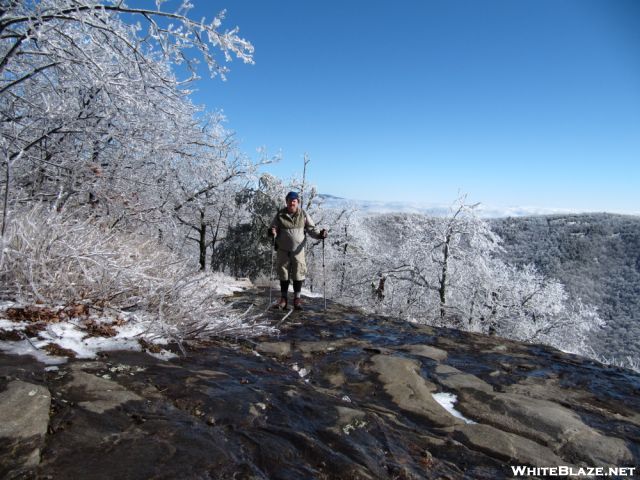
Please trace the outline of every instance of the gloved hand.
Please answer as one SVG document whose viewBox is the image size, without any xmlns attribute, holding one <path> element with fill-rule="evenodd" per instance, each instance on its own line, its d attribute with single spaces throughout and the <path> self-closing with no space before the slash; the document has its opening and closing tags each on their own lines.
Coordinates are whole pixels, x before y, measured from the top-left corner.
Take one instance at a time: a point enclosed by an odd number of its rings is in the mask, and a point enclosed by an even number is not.
<svg viewBox="0 0 640 480">
<path fill-rule="evenodd" d="M 276 236 L 277 232 L 277 231 L 276 227 L 271 227 L 268 232 L 268 235 L 274 237 Z"/>
<path fill-rule="evenodd" d="M 328 233 L 326 229 L 322 229 L 320 232 L 320 236 L 322 239 L 326 239 L 328 237 Z"/>
</svg>

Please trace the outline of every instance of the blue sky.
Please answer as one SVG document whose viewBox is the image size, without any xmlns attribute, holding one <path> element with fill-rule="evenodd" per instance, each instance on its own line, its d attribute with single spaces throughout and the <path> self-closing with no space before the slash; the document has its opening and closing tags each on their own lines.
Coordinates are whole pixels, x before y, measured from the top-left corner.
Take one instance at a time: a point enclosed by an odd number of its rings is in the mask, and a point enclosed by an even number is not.
<svg viewBox="0 0 640 480">
<path fill-rule="evenodd" d="M 308 176 L 321 192 L 354 199 L 449 203 L 462 191 L 473 201 L 497 207 L 521 206 L 592 211 L 640 213 L 640 0 L 341 0 L 239 0 L 215 1 L 193 0 L 196 18 L 227 9 L 224 27 L 240 26 L 241 35 L 255 45 L 255 66 L 232 61 L 227 81 L 203 79 L 195 87 L 194 102 L 224 111 L 244 150 L 253 156 L 257 147 L 264 146 L 271 153 L 282 152 L 283 160 L 268 171 L 285 178 L 301 173 L 304 153 L 311 157 Z"/>
</svg>

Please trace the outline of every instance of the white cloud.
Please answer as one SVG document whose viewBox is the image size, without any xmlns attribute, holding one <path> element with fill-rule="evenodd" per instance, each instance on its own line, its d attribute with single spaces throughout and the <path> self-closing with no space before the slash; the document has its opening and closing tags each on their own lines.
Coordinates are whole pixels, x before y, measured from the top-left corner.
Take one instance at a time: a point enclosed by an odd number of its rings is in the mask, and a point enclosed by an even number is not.
<svg viewBox="0 0 640 480">
<path fill-rule="evenodd" d="M 339 209 L 347 207 L 354 208 L 363 214 L 406 213 L 411 213 L 439 217 L 449 216 L 451 212 L 449 204 L 432 204 L 416 202 L 407 202 L 389 201 L 391 202 L 346 199 L 329 195 L 321 195 L 325 208 Z M 526 206 L 498 207 L 480 204 L 477 209 L 478 216 L 485 218 L 514 217 L 559 214 L 575 214 L 579 211 L 565 208 L 546 208 Z"/>
</svg>

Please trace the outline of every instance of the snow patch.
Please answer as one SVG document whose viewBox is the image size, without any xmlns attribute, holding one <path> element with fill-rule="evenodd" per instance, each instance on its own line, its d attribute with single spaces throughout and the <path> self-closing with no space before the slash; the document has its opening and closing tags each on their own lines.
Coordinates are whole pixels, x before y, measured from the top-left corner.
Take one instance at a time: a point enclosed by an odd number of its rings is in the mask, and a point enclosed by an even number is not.
<svg viewBox="0 0 640 480">
<path fill-rule="evenodd" d="M 40 348 L 44 347 L 50 343 L 54 343 L 65 349 L 73 350 L 76 354 L 76 358 L 87 359 L 95 358 L 96 354 L 101 351 L 122 350 L 141 351 L 142 349 L 138 341 L 131 335 L 123 334 L 122 330 L 115 337 L 87 336 L 87 331 L 70 322 L 63 322 L 48 325 L 46 330 L 40 333 L 39 338 L 33 342 L 36 347 Z"/>
<path fill-rule="evenodd" d="M 323 298 L 324 296 L 324 294 L 323 293 L 313 292 L 307 289 L 303 288 L 301 292 L 301 296 L 302 295 L 309 298 Z"/>
<path fill-rule="evenodd" d="M 157 353 L 151 352 L 147 352 L 147 354 L 152 356 L 160 360 L 166 361 L 171 359 L 178 358 L 178 355 L 166 350 L 161 350 L 161 351 Z"/>
<path fill-rule="evenodd" d="M 0 329 L 7 331 L 19 330 L 23 330 L 28 324 L 28 322 L 16 322 L 9 320 L 0 318 Z"/>
<path fill-rule="evenodd" d="M 150 339 L 148 325 L 132 315 L 126 322 L 120 325 L 113 325 L 114 318 L 94 317 L 88 317 L 94 324 L 112 326 L 116 334 L 111 337 L 90 335 L 79 318 L 75 318 L 55 323 L 47 323 L 45 328 L 35 337 L 20 341 L 0 341 L 0 351 L 8 354 L 23 355 L 29 355 L 41 362 L 48 365 L 57 365 L 67 362 L 67 357 L 48 354 L 44 348 L 53 343 L 63 349 L 73 351 L 78 359 L 94 359 L 99 352 L 118 350 L 143 351 L 138 339 L 144 339 L 157 345 L 165 345 L 169 343 L 169 339 L 155 336 Z M 0 317 L 0 329 L 7 331 L 23 331 L 29 326 L 30 322 L 16 322 Z M 176 356 L 172 353 L 163 350 L 153 355 L 157 358 L 166 360 Z M 4 304 L 5 308 L 15 307 L 17 304 Z"/>
<path fill-rule="evenodd" d="M 45 352 L 35 347 L 27 340 L 21 341 L 6 341 L 0 342 L 0 351 L 8 354 L 21 355 L 29 355 L 33 357 L 38 361 L 47 365 L 57 365 L 67 363 L 67 357 L 50 356 Z"/>
<path fill-rule="evenodd" d="M 203 289 L 209 293 L 221 296 L 229 296 L 237 292 L 253 287 L 252 282 L 247 278 L 237 278 L 233 279 L 220 273 L 214 272 L 216 273 L 208 273 L 201 281 L 198 285 L 198 289 Z"/>
<path fill-rule="evenodd" d="M 470 420 L 465 417 L 458 411 L 453 407 L 457 401 L 457 396 L 453 394 L 444 392 L 432 394 L 433 398 L 448 412 L 456 418 L 460 418 L 468 424 L 476 424 L 476 422 Z"/>
<path fill-rule="evenodd" d="M 302 367 L 302 368 L 297 365 L 297 363 L 295 363 L 292 365 L 292 369 L 298 373 L 301 378 L 303 378 L 309 374 L 310 372 L 306 368 Z"/>
</svg>

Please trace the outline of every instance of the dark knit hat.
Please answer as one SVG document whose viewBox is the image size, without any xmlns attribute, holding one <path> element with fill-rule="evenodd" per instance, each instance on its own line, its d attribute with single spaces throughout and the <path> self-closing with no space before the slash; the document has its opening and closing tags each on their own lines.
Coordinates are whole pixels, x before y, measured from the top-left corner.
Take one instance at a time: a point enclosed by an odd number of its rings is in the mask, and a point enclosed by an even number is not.
<svg viewBox="0 0 640 480">
<path fill-rule="evenodd" d="M 287 200 L 291 200 L 295 199 L 299 200 L 299 195 L 298 193 L 294 191 L 291 191 L 286 195 L 285 199 Z"/>
</svg>

